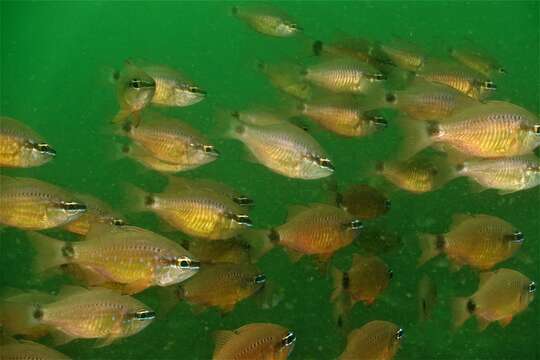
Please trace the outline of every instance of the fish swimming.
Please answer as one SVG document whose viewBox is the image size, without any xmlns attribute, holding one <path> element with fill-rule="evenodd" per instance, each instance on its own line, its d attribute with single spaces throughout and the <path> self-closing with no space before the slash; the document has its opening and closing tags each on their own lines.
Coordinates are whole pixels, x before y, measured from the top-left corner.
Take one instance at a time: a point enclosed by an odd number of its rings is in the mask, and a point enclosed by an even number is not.
<svg viewBox="0 0 540 360">
<path fill-rule="evenodd" d="M 289 37 L 294 35 L 303 30 L 297 23 L 293 21 L 282 11 L 273 7 L 262 6 L 240 7 L 234 6 L 232 9 L 232 14 L 249 25 L 253 29 L 260 33 L 276 37 Z"/>
<path fill-rule="evenodd" d="M 347 345 L 344 351 L 338 359 L 341 360 L 371 360 L 375 359 L 382 360 L 392 360 L 400 347 L 401 340 L 404 335 L 404 331 L 396 325 L 390 322 L 386 321 L 375 320 L 368 323 L 357 329 L 350 332 L 347 339 Z"/>
<path fill-rule="evenodd" d="M 73 233 L 80 235 L 86 235 L 92 225 L 96 223 L 113 225 L 118 226 L 122 226 L 126 224 L 125 221 L 114 213 L 110 206 L 99 199 L 89 195 L 84 195 L 78 194 L 76 195 L 87 207 L 87 211 L 81 216 L 75 220 L 70 222 L 63 226 L 64 229 Z"/>
<path fill-rule="evenodd" d="M 69 357 L 53 349 L 32 341 L 22 340 L 15 341 L 0 345 L 0 353 L 2 356 L 2 360 L 70 360 Z"/>
</svg>

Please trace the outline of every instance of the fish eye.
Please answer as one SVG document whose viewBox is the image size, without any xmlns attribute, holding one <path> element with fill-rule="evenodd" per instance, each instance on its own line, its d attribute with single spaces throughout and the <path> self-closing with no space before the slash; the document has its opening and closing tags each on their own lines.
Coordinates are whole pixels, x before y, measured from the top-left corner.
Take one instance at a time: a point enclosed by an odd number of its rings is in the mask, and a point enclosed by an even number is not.
<svg viewBox="0 0 540 360">
<path fill-rule="evenodd" d="M 488 81 L 483 82 L 481 86 L 482 87 L 489 90 L 495 90 L 497 89 L 497 85 L 493 82 L 488 80 Z"/>
<path fill-rule="evenodd" d="M 157 314 L 153 311 L 149 310 L 140 310 L 138 311 L 137 311 L 132 314 L 132 318 L 135 320 L 143 321 L 144 320 L 151 320 L 155 319 L 156 315 Z"/>
<path fill-rule="evenodd" d="M 536 285 L 534 281 L 531 281 L 528 286 L 528 292 L 531 293 L 535 292 L 536 290 Z"/>
<path fill-rule="evenodd" d="M 518 231 L 512 234 L 512 241 L 518 243 L 522 243 L 524 240 L 524 236 L 522 232 Z"/>
<path fill-rule="evenodd" d="M 245 206 L 246 205 L 251 205 L 253 204 L 253 200 L 246 196 L 240 195 L 241 196 L 237 196 L 233 197 L 233 201 L 238 204 L 241 205 Z"/>
<path fill-rule="evenodd" d="M 49 144 L 43 143 L 38 143 L 37 145 L 36 143 L 34 147 L 37 151 L 51 155 L 56 155 L 56 151 L 52 148 L 51 148 Z"/>
<path fill-rule="evenodd" d="M 536 135 L 540 135 L 540 124 L 537 124 L 533 125 L 533 131 Z"/>
<path fill-rule="evenodd" d="M 255 282 L 255 283 L 259 284 L 264 283 L 266 282 L 266 278 L 265 274 L 260 274 L 256 276 L 254 280 Z"/>
<path fill-rule="evenodd" d="M 393 279 L 393 272 L 392 270 L 388 270 L 388 277 L 390 280 Z"/>
<path fill-rule="evenodd" d="M 123 226 L 125 225 L 125 221 L 121 219 L 117 218 L 113 218 L 110 220 L 110 224 L 116 226 Z"/>
<path fill-rule="evenodd" d="M 214 148 L 214 146 L 210 145 L 203 145 L 203 151 L 206 153 L 218 156 L 220 153 L 219 151 Z"/>
<path fill-rule="evenodd" d="M 198 94 L 205 95 L 207 94 L 206 91 L 203 90 L 198 87 L 194 86 L 191 86 L 187 88 L 189 92 Z"/>
<path fill-rule="evenodd" d="M 504 68 L 500 67 L 496 70 L 501 74 L 506 74 L 507 72 Z"/>
<path fill-rule="evenodd" d="M 400 328 L 395 334 L 394 336 L 396 340 L 400 340 L 404 335 L 404 330 Z"/>
<path fill-rule="evenodd" d="M 355 219 L 350 222 L 345 224 L 345 228 L 351 230 L 361 230 L 363 227 L 363 225 L 361 221 L 357 219 Z"/>
<path fill-rule="evenodd" d="M 62 201 L 59 203 L 59 207 L 64 210 L 69 211 L 85 211 L 87 210 L 87 206 L 81 203 L 75 202 L 66 202 Z"/>
<path fill-rule="evenodd" d="M 391 201 L 389 200 L 385 200 L 384 203 L 384 208 L 389 210 L 390 208 L 391 210 Z"/>
<path fill-rule="evenodd" d="M 335 169 L 330 159 L 326 158 L 317 158 L 317 161 L 318 165 L 329 170 L 334 171 Z"/>
<path fill-rule="evenodd" d="M 281 339 L 281 342 L 282 346 L 286 347 L 290 346 L 295 342 L 296 338 L 295 333 L 291 331 L 289 332 L 288 332 L 286 336 Z"/>
<path fill-rule="evenodd" d="M 200 267 L 200 262 L 191 260 L 191 259 L 186 258 L 176 259 L 176 265 L 182 269 L 199 269 Z"/>
<path fill-rule="evenodd" d="M 248 215 L 242 214 L 235 214 L 231 216 L 234 222 L 235 221 L 236 223 L 250 227 L 254 224 L 252 222 Z"/>
<path fill-rule="evenodd" d="M 132 88 L 137 89 L 148 87 L 153 87 L 156 85 L 152 82 L 150 82 L 139 79 L 132 79 L 128 82 L 128 86 Z"/>
</svg>

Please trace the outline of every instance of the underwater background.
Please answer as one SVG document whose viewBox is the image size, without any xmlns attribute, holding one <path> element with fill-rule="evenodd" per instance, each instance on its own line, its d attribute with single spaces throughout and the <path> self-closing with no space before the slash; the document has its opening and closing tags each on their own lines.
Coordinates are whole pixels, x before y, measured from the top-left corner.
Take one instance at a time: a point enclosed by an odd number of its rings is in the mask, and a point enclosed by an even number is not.
<svg viewBox="0 0 540 360">
<path fill-rule="evenodd" d="M 153 214 L 131 215 L 122 206 L 122 184 L 128 181 L 150 191 L 161 191 L 167 179 L 128 159 L 116 159 L 117 143 L 110 121 L 118 109 L 111 73 L 130 57 L 177 68 L 208 92 L 207 99 L 191 107 L 163 110 L 207 134 L 223 155 L 216 161 L 180 176 L 216 179 L 252 197 L 257 204 L 250 213 L 256 228 L 269 228 L 285 222 L 288 205 L 327 201 L 329 195 L 324 180 L 291 180 L 247 161 L 241 143 L 221 139 L 215 130 L 219 111 L 283 104 L 284 99 L 256 69 L 258 59 L 270 62 L 310 60 L 310 39 L 333 40 L 344 34 L 384 41 L 396 35 L 424 48 L 429 54 L 445 56 L 450 46 L 468 38 L 491 52 L 509 73 L 498 81 L 498 89 L 493 98 L 512 102 L 538 114 L 540 110 L 540 9 L 538 1 L 462 1 L 280 2 L 276 4 L 303 26 L 305 38 L 272 38 L 256 33 L 229 13 L 233 2 L 41 2 L 1 1 L 0 6 L 1 65 L 0 94 L 1 114 L 20 119 L 47 139 L 59 153 L 55 160 L 39 168 L 2 170 L 3 174 L 36 178 L 79 192 L 98 196 L 126 215 L 130 224 L 160 232 L 160 223 Z M 393 321 L 406 331 L 395 359 L 532 359 L 540 357 L 539 300 L 535 301 L 505 329 L 496 324 L 479 333 L 473 319 L 456 331 L 451 330 L 450 298 L 469 295 L 477 289 L 477 275 L 468 267 L 452 273 L 444 255 L 417 269 L 418 249 L 416 234 L 420 232 L 441 233 L 448 229 L 453 213 L 485 213 L 503 218 L 525 234 L 525 242 L 516 256 L 496 266 L 518 270 L 532 279 L 540 282 L 540 188 L 502 196 L 493 191 L 473 193 L 466 178 L 457 179 L 435 192 L 417 195 L 399 191 L 390 192 L 391 211 L 370 223 L 402 234 L 402 246 L 380 256 L 395 273 L 390 285 L 372 306 L 355 305 L 349 321 L 353 329 L 373 320 Z M 223 329 L 234 329 L 251 322 L 273 322 L 294 330 L 298 339 L 290 359 L 334 359 L 343 351 L 347 336 L 335 326 L 329 299 L 333 287 L 329 276 L 322 276 L 308 256 L 293 264 L 282 249 L 277 247 L 259 261 L 258 265 L 280 288 L 281 303 L 270 309 L 261 309 L 251 298 L 239 304 L 232 313 L 223 316 L 214 309 L 195 315 L 187 303 L 181 303 L 140 333 L 103 348 L 93 348 L 94 341 L 77 340 L 57 349 L 75 359 L 209 359 L 213 351 L 212 331 Z M 314 126 L 310 131 L 330 155 L 336 168 L 334 177 L 339 187 L 371 181 L 369 170 L 377 161 L 395 157 L 401 134 L 392 122 L 386 130 L 360 139 L 341 138 Z M 61 277 L 41 278 L 32 273 L 31 264 L 34 253 L 21 230 L 1 229 L 0 286 L 55 291 L 67 280 Z M 417 282 L 427 272 L 437 285 L 439 299 L 431 320 L 418 323 Z M 345 270 L 350 266 L 352 253 L 359 251 L 354 244 L 338 252 L 331 264 Z M 136 296 L 151 307 L 159 308 L 160 299 L 152 288 Z M 184 235 L 164 232 L 169 238 L 180 240 Z"/>
</svg>

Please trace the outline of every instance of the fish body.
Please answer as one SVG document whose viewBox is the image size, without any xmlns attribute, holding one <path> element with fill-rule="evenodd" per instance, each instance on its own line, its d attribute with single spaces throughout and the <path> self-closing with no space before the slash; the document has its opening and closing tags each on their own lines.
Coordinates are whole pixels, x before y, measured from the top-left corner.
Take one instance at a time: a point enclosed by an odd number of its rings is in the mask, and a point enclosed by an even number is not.
<svg viewBox="0 0 540 360">
<path fill-rule="evenodd" d="M 213 356 L 213 360 L 285 360 L 293 350 L 296 339 L 295 333 L 279 325 L 267 323 L 251 323 L 243 326 L 233 331 L 218 331 L 215 335 L 216 345 Z"/>
<path fill-rule="evenodd" d="M 350 332 L 347 340 L 347 344 L 346 348 L 339 358 L 339 360 L 391 360 L 395 355 L 399 348 L 401 340 L 403 336 L 403 330 L 391 322 L 375 320 L 368 323 L 359 328 Z"/>
<path fill-rule="evenodd" d="M 287 64 L 269 64 L 262 62 L 258 62 L 258 68 L 268 79 L 274 87 L 286 94 L 301 100 L 306 100 L 312 97 L 312 90 L 310 86 L 300 74 L 291 71 L 291 67 Z"/>
<path fill-rule="evenodd" d="M 87 211 L 75 220 L 68 223 L 62 227 L 66 230 L 79 235 L 85 235 L 88 233 L 91 226 L 96 223 L 101 224 L 106 224 L 118 226 L 125 225 L 125 221 L 114 213 L 110 206 L 99 199 L 89 195 L 83 195 L 77 194 L 77 196 L 87 207 Z"/>
<path fill-rule="evenodd" d="M 521 246 L 524 241 L 524 235 L 507 222 L 497 217 L 481 214 L 474 215 L 456 215 L 449 232 L 442 235 L 421 235 L 421 245 L 423 252 L 419 262 L 421 264 L 441 253 L 445 253 L 456 266 L 468 265 L 479 270 L 487 270 L 499 263 L 511 257 Z"/>
<path fill-rule="evenodd" d="M 22 123 L 12 118 L 2 116 L 0 119 L 0 167 L 8 167 L 25 168 L 39 166 L 49 161 L 55 157 L 56 151 L 37 134 L 31 129 Z"/>
<path fill-rule="evenodd" d="M 477 49 L 473 49 L 470 47 L 454 47 L 450 49 L 450 55 L 456 60 L 468 67 L 482 74 L 487 77 L 491 77 L 495 75 L 499 75 L 506 74 L 506 70 L 501 66 L 497 60 Z"/>
<path fill-rule="evenodd" d="M 422 68 L 425 62 L 425 57 L 420 50 L 414 47 L 413 45 L 397 39 L 395 39 L 385 44 L 382 43 L 377 45 L 372 52 L 372 57 L 373 57 L 384 63 L 389 63 L 407 71 L 415 72 Z"/>
<path fill-rule="evenodd" d="M 277 9 L 269 7 L 238 7 L 234 6 L 232 10 L 233 15 L 245 22 L 252 28 L 258 32 L 267 35 L 277 37 L 289 37 L 295 35 L 302 29 L 286 15 L 281 11 Z"/>
<path fill-rule="evenodd" d="M 0 190 L 0 224 L 11 226 L 27 230 L 41 230 L 61 226 L 80 217 L 86 210 L 86 205 L 79 201 L 76 196 L 56 186 L 38 180 L 27 178 L 14 178 L 1 175 L 0 180 L 1 185 Z"/>
<path fill-rule="evenodd" d="M 484 329 L 491 323 L 497 321 L 504 327 L 510 323 L 513 317 L 527 309 L 530 302 L 534 299 L 534 295 L 536 288 L 536 284 L 524 275 L 517 271 L 509 269 L 502 268 L 491 272 L 486 272 L 481 274 L 479 288 L 473 295 L 468 298 L 456 298 L 453 302 L 454 326 L 461 326 L 471 315 L 476 316 L 480 330 Z"/>
<path fill-rule="evenodd" d="M 391 206 L 391 203 L 385 195 L 378 190 L 368 185 L 362 184 L 357 184 L 349 187 L 343 192 L 337 194 L 337 204 L 346 211 L 357 218 L 363 220 L 374 219 L 383 215 L 389 211 Z"/>
<path fill-rule="evenodd" d="M 0 345 L 1 360 L 69 360 L 69 357 L 53 349 L 31 341 L 20 340 L 20 341 L 3 345 Z"/>
</svg>

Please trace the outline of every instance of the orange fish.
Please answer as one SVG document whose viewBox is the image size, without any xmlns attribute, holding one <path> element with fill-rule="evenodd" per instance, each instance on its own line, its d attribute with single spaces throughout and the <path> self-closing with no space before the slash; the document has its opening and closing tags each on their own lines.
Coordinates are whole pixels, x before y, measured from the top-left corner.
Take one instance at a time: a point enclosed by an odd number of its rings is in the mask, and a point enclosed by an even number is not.
<svg viewBox="0 0 540 360">
<path fill-rule="evenodd" d="M 419 265 L 442 253 L 446 254 L 456 267 L 467 265 L 479 270 L 487 270 L 499 263 L 511 257 L 521 246 L 524 241 L 524 235 L 507 222 L 497 217 L 481 214 L 473 215 L 455 215 L 449 232 L 441 235 L 424 234 L 420 236 L 420 243 L 422 250 L 422 255 L 419 261 Z"/>
<path fill-rule="evenodd" d="M 0 354 L 2 360 L 70 360 L 69 357 L 53 349 L 31 341 L 19 340 L 0 345 Z"/>
<path fill-rule="evenodd" d="M 279 325 L 267 323 L 251 323 L 243 326 L 233 331 L 220 331 L 216 332 L 215 337 L 216 344 L 213 356 L 213 360 L 285 360 L 293 350 L 296 339 L 295 333 Z"/>
<path fill-rule="evenodd" d="M 478 325 L 480 330 L 484 330 L 491 322 L 498 321 L 503 328 L 510 323 L 513 317 L 527 308 L 529 304 L 534 298 L 534 293 L 536 289 L 536 284 L 518 271 L 502 268 L 492 272 L 480 273 L 480 282 L 478 290 L 468 298 L 456 298 L 453 302 L 454 326 L 459 327 L 472 315 L 477 318 Z"/>
<path fill-rule="evenodd" d="M 391 360 L 395 355 L 399 348 L 401 340 L 405 332 L 396 325 L 390 322 L 376 320 L 363 325 L 361 328 L 351 331 L 348 337 L 346 348 L 339 358 L 339 360 Z"/>
</svg>

